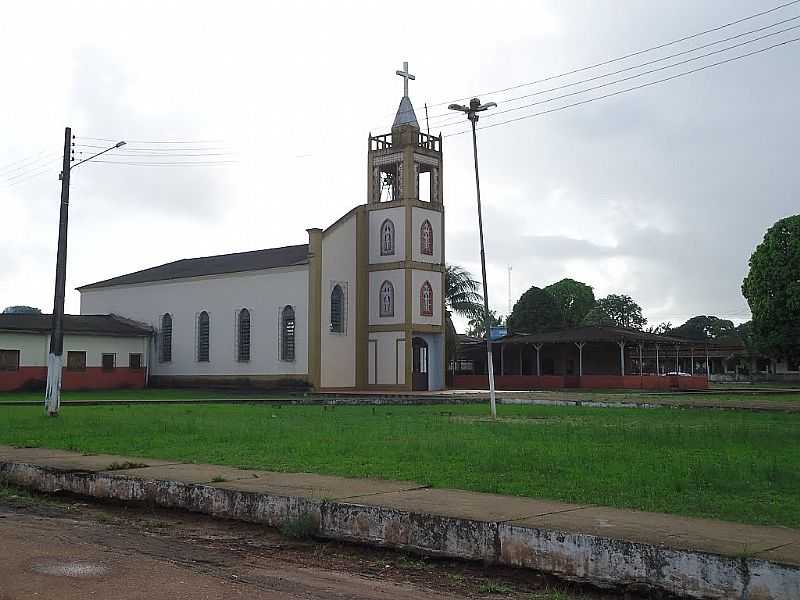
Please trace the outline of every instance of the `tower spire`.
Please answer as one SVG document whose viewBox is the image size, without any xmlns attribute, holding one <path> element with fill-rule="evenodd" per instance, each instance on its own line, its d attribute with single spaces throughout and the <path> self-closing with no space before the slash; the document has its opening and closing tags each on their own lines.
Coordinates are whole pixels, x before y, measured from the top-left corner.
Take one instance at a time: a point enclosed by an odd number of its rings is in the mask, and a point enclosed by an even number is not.
<svg viewBox="0 0 800 600">
<path fill-rule="evenodd" d="M 415 80 L 415 76 L 410 74 L 407 61 L 403 61 L 403 70 L 397 70 L 396 74 L 404 79 L 404 95 L 399 106 L 393 125 L 393 128 L 403 125 L 410 125 L 418 129 L 420 129 L 413 106 L 410 100 L 408 86 L 409 80 Z"/>
</svg>

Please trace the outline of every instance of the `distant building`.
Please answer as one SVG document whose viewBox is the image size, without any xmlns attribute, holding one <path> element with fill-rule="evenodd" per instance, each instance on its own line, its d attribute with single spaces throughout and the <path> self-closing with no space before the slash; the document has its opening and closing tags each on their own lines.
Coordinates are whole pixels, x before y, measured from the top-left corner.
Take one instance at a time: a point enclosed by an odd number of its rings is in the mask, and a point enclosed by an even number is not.
<svg viewBox="0 0 800 600">
<path fill-rule="evenodd" d="M 154 330 L 147 325 L 114 315 L 64 315 L 64 349 L 65 363 L 62 384 L 64 390 L 93 389 L 106 389 L 123 387 L 140 388 L 146 385 L 150 346 Z M 44 389 L 47 376 L 47 360 L 51 327 L 51 315 L 28 313 L 0 313 L 0 391 Z"/>
</svg>

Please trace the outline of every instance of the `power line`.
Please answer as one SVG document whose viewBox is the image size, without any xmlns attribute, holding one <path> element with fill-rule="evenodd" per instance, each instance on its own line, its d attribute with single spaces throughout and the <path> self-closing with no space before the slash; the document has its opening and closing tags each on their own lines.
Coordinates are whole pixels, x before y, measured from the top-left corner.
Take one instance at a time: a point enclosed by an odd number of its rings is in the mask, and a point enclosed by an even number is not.
<svg viewBox="0 0 800 600">
<path fill-rule="evenodd" d="M 446 105 L 453 102 L 460 102 L 475 97 L 497 94 L 561 78 L 618 62 L 650 52 L 674 45 L 731 27 L 740 23 L 760 17 L 799 3 L 800 0 L 793 0 L 769 9 L 740 18 L 709 29 L 617 57 L 535 80 L 518 84 L 497 90 L 487 91 L 433 104 L 428 104 L 428 108 Z M 787 19 L 763 28 L 757 29 L 696 48 L 695 50 L 755 32 L 784 23 L 793 19 Z M 451 113 L 442 113 L 430 117 L 430 119 L 440 118 Z M 662 58 L 665 60 L 683 53 L 678 53 Z"/>
<path fill-rule="evenodd" d="M 173 157 L 195 157 L 218 156 L 233 156 L 237 154 L 232 152 L 212 153 L 132 153 L 118 152 L 113 156 L 145 158 L 152 157 L 164 158 Z M 83 152 L 79 152 L 79 154 L 83 154 Z"/>
<path fill-rule="evenodd" d="M 792 30 L 800 28 L 800 24 L 782 30 L 761 36 L 752 40 L 732 45 L 722 49 L 666 65 L 630 76 L 595 86 L 531 103 L 524 105 L 490 113 L 485 118 L 491 118 L 504 114 L 565 98 L 581 94 L 635 79 L 658 72 L 705 58 L 714 55 L 770 37 Z M 464 121 L 459 118 L 459 122 L 447 123 L 439 126 L 442 128 L 459 124 Z M 551 90 L 547 90 L 529 95 L 530 96 L 548 92 L 558 88 Z"/>
<path fill-rule="evenodd" d="M 221 143 L 225 140 L 124 140 L 129 144 L 198 144 Z M 117 142 L 120 138 L 105 138 L 84 136 L 80 136 L 80 139 L 92 140 L 94 141 Z"/>
<path fill-rule="evenodd" d="M 0 169 L 0 175 L 4 176 L 19 171 L 34 167 L 40 162 L 48 159 L 57 154 L 57 151 L 43 151 L 37 155 L 11 163 Z"/>
<path fill-rule="evenodd" d="M 124 161 L 102 160 L 96 160 L 92 162 L 100 163 L 121 165 L 130 166 L 209 166 L 231 164 L 236 164 L 241 162 L 237 160 L 219 161 L 190 161 L 168 162 L 134 162 Z"/>
<path fill-rule="evenodd" d="M 772 24 L 708 43 L 676 53 L 599 75 L 558 86 L 503 100 L 506 103 L 552 92 L 626 72 L 690 53 L 748 35 L 769 29 L 776 26 L 800 19 L 799 15 Z M 631 78 L 640 76 L 703 58 L 745 45 L 795 29 L 800 26 L 793 26 L 739 43 L 714 52 L 709 53 L 657 69 L 651 70 Z M 430 119 L 446 117 L 459 117 L 451 112 L 437 114 Z M 501 114 L 508 111 L 492 112 L 491 115 Z M 448 124 L 439 124 L 439 127 L 444 127 Z M 586 91 L 598 88 L 590 88 Z"/>
<path fill-rule="evenodd" d="M 473 97 L 477 97 L 505 92 L 567 76 L 617 62 L 652 51 L 660 49 L 721 30 L 758 17 L 775 12 L 781 9 L 800 3 L 800 0 L 793 0 L 767 10 L 756 13 L 697 33 L 621 56 L 540 79 L 519 84 L 498 90 L 488 91 L 441 102 L 434 104 L 429 104 L 429 107 L 440 106 L 469 99 Z"/>
<path fill-rule="evenodd" d="M 725 64 L 761 53 L 799 41 L 800 37 L 794 38 L 766 47 L 690 70 L 657 80 L 599 96 L 558 107 L 530 114 L 483 126 L 477 129 L 487 129 L 523 120 L 540 116 L 583 105 L 600 100 L 648 87 L 699 72 L 707 69 Z M 471 130 L 466 129 L 461 131 L 445 135 L 442 137 L 451 137 L 464 134 Z"/>
</svg>

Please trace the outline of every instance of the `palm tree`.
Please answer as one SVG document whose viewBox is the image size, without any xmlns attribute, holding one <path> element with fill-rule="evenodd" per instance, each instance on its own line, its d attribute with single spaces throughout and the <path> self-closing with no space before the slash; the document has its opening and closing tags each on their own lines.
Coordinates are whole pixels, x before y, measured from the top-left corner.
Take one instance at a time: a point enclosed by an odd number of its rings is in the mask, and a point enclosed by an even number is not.
<svg viewBox="0 0 800 600">
<path fill-rule="evenodd" d="M 479 284 L 468 271 L 457 265 L 447 265 L 445 273 L 445 299 L 446 303 L 445 336 L 446 353 L 448 365 L 455 356 L 457 344 L 456 331 L 450 316 L 455 313 L 471 320 L 478 320 L 483 318 L 484 311 L 482 295 L 478 292 Z"/>
</svg>

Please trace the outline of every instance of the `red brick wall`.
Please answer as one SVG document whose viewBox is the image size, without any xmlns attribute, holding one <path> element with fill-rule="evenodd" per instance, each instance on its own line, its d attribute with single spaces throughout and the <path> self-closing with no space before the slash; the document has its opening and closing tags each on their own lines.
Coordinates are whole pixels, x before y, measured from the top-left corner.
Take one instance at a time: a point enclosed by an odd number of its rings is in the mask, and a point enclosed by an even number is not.
<svg viewBox="0 0 800 600">
<path fill-rule="evenodd" d="M 515 390 L 520 391 L 536 389 L 557 389 L 571 387 L 598 389 L 632 389 L 665 390 L 677 389 L 686 390 L 701 390 L 709 388 L 706 376 L 694 376 L 690 377 L 670 376 L 597 375 L 571 376 L 549 375 L 540 376 L 496 375 L 495 380 L 497 390 Z M 488 375 L 455 375 L 452 387 L 456 389 L 488 389 Z"/>
<path fill-rule="evenodd" d="M 84 371 L 71 371 L 64 369 L 62 373 L 62 390 L 111 389 L 123 387 L 132 388 L 145 388 L 145 369 L 116 368 L 105 372 L 101 367 L 89 367 Z M 20 389 L 27 383 L 33 381 L 41 382 L 42 386 L 46 381 L 46 367 L 21 367 L 16 371 L 0 371 L 0 391 L 11 391 Z"/>
</svg>

